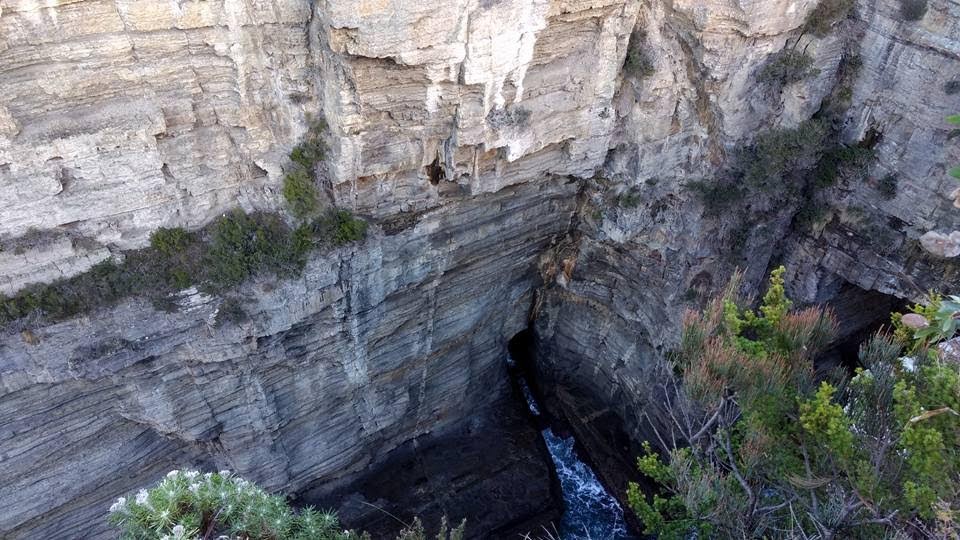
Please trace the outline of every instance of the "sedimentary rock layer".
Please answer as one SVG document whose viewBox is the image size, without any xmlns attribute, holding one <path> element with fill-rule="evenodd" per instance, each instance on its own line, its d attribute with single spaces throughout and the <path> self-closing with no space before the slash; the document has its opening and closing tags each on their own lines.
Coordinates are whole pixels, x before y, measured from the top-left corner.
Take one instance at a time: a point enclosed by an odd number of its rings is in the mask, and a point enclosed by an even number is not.
<svg viewBox="0 0 960 540">
<path fill-rule="evenodd" d="M 790 292 L 801 302 L 826 301 L 853 287 L 906 300 L 931 287 L 956 288 L 956 266 L 918 250 L 917 238 L 927 231 L 959 228 L 945 167 L 960 160 L 943 117 L 960 109 L 960 94 L 945 94 L 943 84 L 960 78 L 960 3 L 932 0 L 922 21 L 902 21 L 898 0 L 859 1 L 852 17 L 821 38 L 803 30 L 815 0 L 528 0 L 245 2 L 239 0 L 40 3 L 0 0 L 0 242 L 0 293 L 75 273 L 125 249 L 142 246 L 157 226 L 199 227 L 229 208 L 278 210 L 286 156 L 317 115 L 327 118 L 329 157 L 316 173 L 328 201 L 383 223 L 365 243 L 313 259 L 301 280 L 249 283 L 238 291 L 252 320 L 237 326 L 212 326 L 220 300 L 185 291 L 180 312 L 166 314 L 139 300 L 63 323 L 5 335 L 0 343 L 0 495 L 0 533 L 14 537 L 49 537 L 67 529 L 101 537 L 109 499 L 152 481 L 171 467 L 230 467 L 266 486 L 322 502 L 338 495 L 396 506 L 401 488 L 370 489 L 390 464 L 410 463 L 410 481 L 445 463 L 444 443 L 473 437 L 498 443 L 495 424 L 509 393 L 501 363 L 506 341 L 534 316 L 541 380 L 549 407 L 568 419 L 618 495 L 632 467 L 633 443 L 647 436 L 639 414 L 659 405 L 649 390 L 649 363 L 675 342 L 681 310 L 723 286 L 736 265 L 746 268 L 745 288 L 754 292 L 771 263 L 788 263 Z M 878 155 L 865 178 L 840 182 L 824 196 L 834 204 L 816 228 L 795 227 L 796 207 L 773 209 L 733 258 L 730 240 L 751 210 L 709 216 L 689 182 L 710 182 L 757 133 L 806 121 L 837 93 L 838 67 L 854 55 L 862 59 L 841 130 L 848 145 L 871 140 Z M 549 507 L 519 503 L 549 493 L 549 479 L 529 475 L 538 453 L 528 428 L 514 419 L 506 424 L 519 433 L 489 455 L 516 450 L 522 458 L 499 467 L 487 462 L 452 478 L 460 494 L 497 491 L 513 502 L 499 521 L 477 516 L 479 535 L 523 522 Z M 815 73 L 774 93 L 755 81 L 761 68 L 784 47 L 809 52 Z M 620 71 L 631 46 L 645 52 L 654 72 L 646 78 Z M 419 512 L 464 515 L 439 503 L 445 493 L 411 503 Z M 900 179 L 894 197 L 881 197 L 876 181 L 892 173 Z"/>
<path fill-rule="evenodd" d="M 243 290 L 243 303 L 251 322 L 214 328 L 218 300 L 197 294 L 183 298 L 180 313 L 157 312 L 147 302 L 131 301 L 111 310 L 32 331 L 30 340 L 8 334 L 0 347 L 0 426 L 0 482 L 5 508 L 0 515 L 0 529 L 9 537 L 57 537 L 57 531 L 84 531 L 85 538 L 106 535 L 105 510 L 112 498 L 155 480 L 167 470 L 191 465 L 233 470 L 269 488 L 293 493 L 318 485 L 328 490 L 347 484 L 388 459 L 394 449 L 421 444 L 476 423 L 470 437 L 519 452 L 515 461 L 500 464 L 504 473 L 490 478 L 472 476 L 461 488 L 502 493 L 504 501 L 518 500 L 497 517 L 483 522 L 492 528 L 528 518 L 550 504 L 550 476 L 529 478 L 527 473 L 509 470 L 543 458 L 534 427 L 513 443 L 502 439 L 495 424 L 480 420 L 511 397 L 504 364 L 506 340 L 526 326 L 538 255 L 564 233 L 573 207 L 575 184 L 547 180 L 457 202 L 422 216 L 415 226 L 392 236 L 375 235 L 363 244 L 312 259 L 301 279 L 281 282 L 266 279 Z M 425 500 L 457 516 L 476 517 L 468 507 L 446 506 L 446 495 L 441 490 Z M 540 493 L 542 505 L 520 505 L 532 493 Z"/>
</svg>

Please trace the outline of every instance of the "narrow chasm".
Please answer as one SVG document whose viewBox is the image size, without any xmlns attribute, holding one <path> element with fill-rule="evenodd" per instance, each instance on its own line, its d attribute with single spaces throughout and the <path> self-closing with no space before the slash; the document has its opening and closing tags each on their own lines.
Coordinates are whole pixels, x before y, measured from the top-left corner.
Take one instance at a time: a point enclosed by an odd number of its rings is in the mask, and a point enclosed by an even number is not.
<svg viewBox="0 0 960 540">
<path fill-rule="evenodd" d="M 531 531 L 533 537 L 543 536 L 560 540 L 585 540 L 594 539 L 617 540 L 633 540 L 637 537 L 628 525 L 622 506 L 600 481 L 583 450 L 577 443 L 570 430 L 556 417 L 543 407 L 531 382 L 536 372 L 533 336 L 531 330 L 524 330 L 509 341 L 506 363 L 515 392 L 527 408 L 540 430 L 556 471 L 557 488 L 561 491 L 564 509 L 559 521 L 545 531 Z"/>
</svg>

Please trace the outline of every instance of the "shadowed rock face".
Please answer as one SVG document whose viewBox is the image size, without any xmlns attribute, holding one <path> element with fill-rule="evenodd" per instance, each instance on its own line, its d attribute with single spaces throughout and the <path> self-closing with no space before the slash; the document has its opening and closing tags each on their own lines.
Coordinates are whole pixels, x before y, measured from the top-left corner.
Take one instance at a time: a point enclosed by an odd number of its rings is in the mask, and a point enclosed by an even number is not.
<svg viewBox="0 0 960 540">
<path fill-rule="evenodd" d="M 676 341 L 681 310 L 723 286 L 736 265 L 746 268 L 745 288 L 755 290 L 771 263 L 788 264 L 790 293 L 801 302 L 826 301 L 853 287 L 903 299 L 931 287 L 957 288 L 956 266 L 920 252 L 916 239 L 929 230 L 952 230 L 960 226 L 943 170 L 960 156 L 940 118 L 960 110 L 960 96 L 938 92 L 948 77 L 960 78 L 960 6 L 954 0 L 931 0 L 928 16 L 914 24 L 898 20 L 898 0 L 867 0 L 827 38 L 804 35 L 801 28 L 815 1 L 488 0 L 265 2 L 141 2 L 134 6 L 88 0 L 58 5 L 0 2 L 0 241 L 23 248 L 0 251 L 0 291 L 10 294 L 26 284 L 74 274 L 120 250 L 143 246 L 157 226 L 199 227 L 230 207 L 277 210 L 286 155 L 308 128 L 308 114 L 326 116 L 330 153 L 318 176 L 329 200 L 380 223 L 366 242 L 314 258 L 300 280 L 250 282 L 238 290 L 251 321 L 219 328 L 212 325 L 220 300 L 186 291 L 179 312 L 167 315 L 138 300 L 70 321 L 1 336 L 0 346 L 0 536 L 54 538 L 65 530 L 106 537 L 105 513 L 112 498 L 154 481 L 172 467 L 228 468 L 307 503 L 344 500 L 344 518 L 386 535 L 391 526 L 365 502 L 408 515 L 467 517 L 477 537 L 523 529 L 557 511 L 541 442 L 533 428 L 507 411 L 511 399 L 502 361 L 508 339 L 534 321 L 540 387 L 552 412 L 567 419 L 608 485 L 619 495 L 633 468 L 634 445 L 648 435 L 640 414 L 660 407 L 646 367 Z M 795 208 L 778 208 L 733 259 L 727 240 L 744 215 L 708 216 L 686 184 L 713 178 L 734 151 L 763 129 L 794 126 L 814 114 L 835 88 L 841 58 L 859 53 L 864 67 L 854 82 L 842 133 L 850 143 L 881 133 L 867 180 L 833 187 L 829 219 L 811 230 L 794 227 Z M 794 45 L 810 53 L 819 72 L 772 95 L 754 81 L 771 54 Z M 632 33 L 656 69 L 642 80 L 620 73 Z M 888 173 L 899 175 L 899 192 L 890 200 L 880 197 L 874 182 Z M 621 204 L 623 193 L 635 194 L 636 204 Z"/>
<path fill-rule="evenodd" d="M 445 512 L 485 524 L 476 533 L 534 519 L 553 507 L 547 463 L 537 429 L 518 419 L 502 426 L 495 421 L 512 401 L 504 363 L 507 339 L 526 327 L 539 254 L 564 232 L 575 201 L 574 185 L 548 179 L 451 204 L 421 217 L 416 226 L 393 236 L 375 236 L 359 246 L 313 260 L 301 280 L 255 283 L 245 288 L 244 306 L 252 321 L 238 326 L 212 327 L 218 301 L 198 294 L 183 299 L 184 308 L 177 314 L 161 313 L 142 302 L 129 302 L 107 312 L 34 330 L 34 345 L 13 334 L 4 338 L 0 404 L 3 500 L 10 501 L 0 517 L 0 530 L 13 537 L 54 537 L 62 530 L 86 531 L 92 538 L 106 535 L 105 511 L 113 497 L 151 482 L 170 469 L 191 466 L 233 470 L 271 489 L 292 493 L 351 492 L 344 487 L 398 455 L 414 456 L 422 470 L 439 469 L 458 480 L 445 487 L 433 484 L 418 499 L 428 517 Z M 468 498 L 458 505 L 447 496 L 454 487 L 464 493 L 500 493 L 505 506 L 491 517 Z M 492 459 L 477 469 L 478 454 L 467 460 L 456 455 L 465 441 L 490 448 L 481 455 Z M 369 494 L 371 502 L 397 495 L 397 485 Z"/>
</svg>

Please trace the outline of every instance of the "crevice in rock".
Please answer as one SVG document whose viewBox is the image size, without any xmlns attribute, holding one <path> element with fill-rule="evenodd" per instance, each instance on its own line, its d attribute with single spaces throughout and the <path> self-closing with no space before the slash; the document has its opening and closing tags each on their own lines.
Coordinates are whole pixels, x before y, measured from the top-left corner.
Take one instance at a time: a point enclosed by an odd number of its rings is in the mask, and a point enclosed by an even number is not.
<svg viewBox="0 0 960 540">
<path fill-rule="evenodd" d="M 425 172 L 431 184 L 437 186 L 441 180 L 445 180 L 446 176 L 444 168 L 441 164 L 439 154 L 432 163 L 425 167 Z"/>
<path fill-rule="evenodd" d="M 609 410 L 585 418 L 573 413 L 570 405 L 578 401 L 573 396 L 576 392 L 564 387 L 556 378 L 547 378 L 546 371 L 538 360 L 539 350 L 535 327 L 531 326 L 513 337 L 508 344 L 511 361 L 509 365 L 514 392 L 525 401 L 532 399 L 538 414 L 530 414 L 541 430 L 550 429 L 550 435 L 562 439 L 574 438 L 573 447 L 576 458 L 583 462 L 596 476 L 595 481 L 601 485 L 607 496 L 614 498 L 619 505 L 616 518 L 622 534 L 617 534 L 615 538 L 628 538 L 639 535 L 641 524 L 627 508 L 625 492 L 614 479 L 623 474 L 615 464 L 611 468 L 611 463 L 601 448 L 622 448 L 632 462 L 632 441 L 625 429 L 623 420 Z M 565 512 L 583 512 L 582 508 L 567 507 Z M 555 488 L 563 496 L 558 479 L 554 478 Z M 577 375 L 572 373 L 558 375 L 573 377 Z"/>
</svg>

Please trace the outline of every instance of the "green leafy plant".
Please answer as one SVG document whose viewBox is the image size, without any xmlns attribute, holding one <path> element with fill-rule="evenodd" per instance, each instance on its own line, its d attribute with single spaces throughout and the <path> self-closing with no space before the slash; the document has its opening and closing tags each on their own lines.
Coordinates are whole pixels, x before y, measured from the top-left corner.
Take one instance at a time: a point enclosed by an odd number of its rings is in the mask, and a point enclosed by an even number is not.
<svg viewBox="0 0 960 540">
<path fill-rule="evenodd" d="M 776 129 L 759 134 L 750 146 L 741 151 L 738 161 L 744 183 L 751 188 L 765 191 L 784 190 L 795 193 L 800 189 L 801 185 L 784 182 L 797 169 L 816 167 L 824 149 L 829 132 L 828 127 L 824 122 L 817 120 L 809 120 L 791 129 Z M 825 176 L 834 172 L 819 171 L 815 174 Z M 841 160 L 837 159 L 829 164 L 836 165 Z"/>
<path fill-rule="evenodd" d="M 353 216 L 348 210 L 338 209 L 315 220 L 310 224 L 309 229 L 314 236 L 326 239 L 334 245 L 338 246 L 353 242 L 359 241 L 365 238 L 368 226 L 366 222 Z"/>
<path fill-rule="evenodd" d="M 239 211 L 234 211 L 224 215 L 215 222 L 213 233 L 207 256 L 210 277 L 214 284 L 223 287 L 235 286 L 256 273 L 270 271 L 276 274 L 281 274 L 295 267 L 297 262 L 291 259 L 288 244 L 289 231 L 284 223 L 276 216 L 268 214 L 253 214 L 249 215 Z"/>
<path fill-rule="evenodd" d="M 150 243 L 152 248 L 164 255 L 171 256 L 184 252 L 191 242 L 190 234 L 184 229 L 180 227 L 174 228 L 160 228 L 153 232 L 150 237 Z"/>
<path fill-rule="evenodd" d="M 291 211 L 296 217 L 303 218 L 308 217 L 316 213 L 319 207 L 318 193 L 311 176 L 306 169 L 298 168 L 284 176 L 282 193 Z"/>
<path fill-rule="evenodd" d="M 30 285 L 11 296 L 0 295 L 0 326 L 30 317 L 49 322 L 66 319 L 94 309 L 110 306 L 126 298 L 140 295 L 150 299 L 156 307 L 172 312 L 177 306 L 170 296 L 192 285 L 211 293 L 221 293 L 255 275 L 270 274 L 280 277 L 295 276 L 302 271 L 310 251 L 321 246 L 338 246 L 362 240 L 366 235 L 368 223 L 339 208 L 317 217 L 314 221 L 291 230 L 279 215 L 264 213 L 246 214 L 239 210 L 228 212 L 200 231 L 190 232 L 178 228 L 157 230 L 151 237 L 151 248 L 125 252 L 122 262 L 107 260 L 76 276 L 51 283 Z"/>
<path fill-rule="evenodd" d="M 757 76 L 758 82 L 774 89 L 778 92 L 785 86 L 801 81 L 810 76 L 816 75 L 819 71 L 813 67 L 814 60 L 811 56 L 804 52 L 789 48 L 773 54 L 760 70 Z"/>
<path fill-rule="evenodd" d="M 952 338 L 957 332 L 960 321 L 960 296 L 947 296 L 939 300 L 936 310 L 929 314 L 927 325 L 916 329 L 914 333 L 914 338 L 926 344 L 932 344 Z"/>
<path fill-rule="evenodd" d="M 819 37 L 823 37 L 827 35 L 835 24 L 841 20 L 845 19 L 849 14 L 854 5 L 854 0 L 821 0 L 808 16 L 805 22 L 804 30 L 810 32 Z"/>
<path fill-rule="evenodd" d="M 929 324 L 939 309 L 943 297 L 939 294 L 932 292 L 927 295 L 927 303 L 917 303 L 910 306 L 907 314 L 897 312 L 891 315 L 891 321 L 894 332 L 894 338 L 903 346 L 912 351 L 916 349 L 917 341 L 915 335 L 915 330 Z"/>
<path fill-rule="evenodd" d="M 139 490 L 136 494 L 119 498 L 110 508 L 109 522 L 119 530 L 119 538 L 126 540 L 185 540 L 229 537 L 248 540 L 369 540 L 369 535 L 343 529 L 334 513 L 318 511 L 310 507 L 294 511 L 283 497 L 270 494 L 254 484 L 227 471 L 212 473 L 173 470 L 153 487 Z M 418 519 L 400 533 L 397 540 L 425 540 L 426 536 L 422 525 Z M 465 522 L 451 531 L 444 518 L 437 540 L 462 540 Z"/>
<path fill-rule="evenodd" d="M 638 484 L 630 484 L 628 501 L 649 532 L 664 538 L 890 538 L 937 529 L 945 539 L 957 534 L 960 468 L 960 373 L 926 349 L 904 360 L 902 345 L 886 336 L 876 336 L 861 346 L 857 371 L 851 379 L 841 372 L 817 375 L 813 360 L 828 346 L 835 327 L 829 311 L 816 307 L 796 311 L 785 292 L 783 267 L 771 273 L 770 285 L 758 310 L 753 310 L 733 292 L 739 289 L 738 279 L 702 311 L 685 314 L 681 340 L 668 363 L 657 367 L 658 395 L 669 409 L 649 424 L 657 436 L 645 446 L 637 469 L 659 488 L 652 494 L 643 492 Z"/>
<path fill-rule="evenodd" d="M 315 215 L 319 208 L 319 193 L 316 187 L 316 170 L 318 163 L 325 159 L 327 147 L 323 139 L 323 134 L 327 127 L 325 120 L 312 121 L 303 141 L 293 148 L 289 156 L 292 163 L 292 169 L 284 176 L 282 192 L 290 210 L 296 217 L 303 219 Z"/>
<path fill-rule="evenodd" d="M 290 158 L 294 163 L 307 170 L 309 170 L 312 176 L 314 167 L 325 158 L 328 149 L 323 137 L 328 127 L 324 119 L 308 119 L 309 126 L 303 140 L 291 151 Z"/>
<path fill-rule="evenodd" d="M 705 206 L 707 215 L 717 216 L 730 207 L 744 198 L 746 194 L 741 186 L 720 180 L 715 181 L 703 180 L 697 180 L 686 183 L 686 187 L 692 191 Z"/>
</svg>

